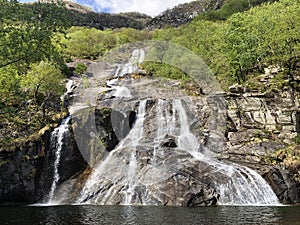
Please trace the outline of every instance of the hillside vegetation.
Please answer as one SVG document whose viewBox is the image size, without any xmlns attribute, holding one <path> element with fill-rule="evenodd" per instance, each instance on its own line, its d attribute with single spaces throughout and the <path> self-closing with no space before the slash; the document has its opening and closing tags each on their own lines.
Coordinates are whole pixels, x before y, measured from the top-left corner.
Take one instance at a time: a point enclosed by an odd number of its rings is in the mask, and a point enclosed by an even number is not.
<svg viewBox="0 0 300 225">
<path fill-rule="evenodd" d="M 282 80 L 290 79 L 291 81 L 295 80 L 293 76 L 298 76 L 299 60 L 300 18 L 299 0 L 281 0 L 283 1 L 265 3 L 241 13 L 235 13 L 226 20 L 209 21 L 206 17 L 199 16 L 191 22 L 183 26 L 176 28 L 171 28 L 159 29 L 151 31 L 139 31 L 132 29 L 120 29 L 101 31 L 84 28 L 74 27 L 67 31 L 67 38 L 60 40 L 67 48 L 61 50 L 67 58 L 96 58 L 104 54 L 109 50 L 122 44 L 149 39 L 166 41 L 175 43 L 183 46 L 189 49 L 202 58 L 210 67 L 225 88 L 236 82 L 243 83 L 264 72 L 265 68 L 271 65 L 279 66 L 283 69 Z M 161 65 L 149 63 L 143 66 L 152 74 L 165 76 L 162 71 L 167 71 L 159 67 L 168 67 L 165 65 Z M 231 14 L 231 9 L 227 11 L 225 6 L 232 1 L 227 1 L 220 10 L 226 14 Z M 174 78 L 174 74 L 169 75 Z"/>
<path fill-rule="evenodd" d="M 13 140 L 21 134 L 25 137 L 38 131 L 49 123 L 55 121 L 55 114 L 62 112 L 58 104 L 48 104 L 50 99 L 56 98 L 63 92 L 64 80 L 69 72 L 64 63 L 84 58 L 94 60 L 104 55 L 110 50 L 123 44 L 146 40 L 160 40 L 176 43 L 189 49 L 203 59 L 226 90 L 231 84 L 238 83 L 255 86 L 259 84 L 254 80 L 265 71 L 263 69 L 271 65 L 280 67 L 282 72 L 275 78 L 277 83 L 270 87 L 259 88 L 275 88 L 277 92 L 287 87 L 299 90 L 300 44 L 300 0 L 291 0 L 269 1 L 258 6 L 249 8 L 249 3 L 257 4 L 263 1 L 249 1 L 247 6 L 233 10 L 228 5 L 237 1 L 231 0 L 226 1 L 221 9 L 197 17 L 189 23 L 180 27 L 151 30 L 142 30 L 131 28 L 115 28 L 115 21 L 112 17 L 106 17 L 112 22 L 106 24 L 114 29 L 102 30 L 104 22 L 100 20 L 96 23 L 101 25 L 100 29 L 76 26 L 70 20 L 70 13 L 63 5 L 47 3 L 37 3 L 33 5 L 26 5 L 13 1 L 1 0 L 0 17 L 0 103 L 1 107 L 0 122 L 0 141 L 7 143 Z M 149 75 L 181 80 L 183 85 L 193 78 L 174 67 L 158 63 L 143 63 L 142 67 L 147 70 Z M 132 19 L 136 18 L 147 19 L 134 13 L 120 16 Z M 180 59 L 185 62 L 189 59 Z"/>
</svg>

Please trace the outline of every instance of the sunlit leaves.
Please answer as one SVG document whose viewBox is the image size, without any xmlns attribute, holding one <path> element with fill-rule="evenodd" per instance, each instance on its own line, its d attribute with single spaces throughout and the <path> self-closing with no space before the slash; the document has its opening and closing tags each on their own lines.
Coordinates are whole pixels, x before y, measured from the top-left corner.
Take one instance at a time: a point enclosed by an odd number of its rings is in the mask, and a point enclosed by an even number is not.
<svg viewBox="0 0 300 225">
<path fill-rule="evenodd" d="M 51 93 L 51 92 L 59 94 L 63 94 L 64 86 L 61 82 L 64 77 L 60 70 L 52 63 L 47 61 L 42 61 L 40 62 L 32 65 L 31 69 L 29 70 L 27 74 L 23 75 L 21 78 L 21 84 L 22 88 L 25 88 L 31 90 L 35 96 L 36 96 L 38 92 L 47 93 Z"/>
<path fill-rule="evenodd" d="M 26 72 L 27 69 L 31 63 L 37 62 L 43 59 L 50 59 L 53 53 L 54 49 L 51 42 L 51 38 L 54 32 L 56 32 L 66 27 L 66 22 L 64 16 L 64 11 L 60 5 L 56 4 L 37 3 L 30 5 L 21 4 L 17 2 L 1 1 L 0 4 L 0 57 L 0 68 L 13 64 L 17 65 L 20 73 Z"/>
</svg>

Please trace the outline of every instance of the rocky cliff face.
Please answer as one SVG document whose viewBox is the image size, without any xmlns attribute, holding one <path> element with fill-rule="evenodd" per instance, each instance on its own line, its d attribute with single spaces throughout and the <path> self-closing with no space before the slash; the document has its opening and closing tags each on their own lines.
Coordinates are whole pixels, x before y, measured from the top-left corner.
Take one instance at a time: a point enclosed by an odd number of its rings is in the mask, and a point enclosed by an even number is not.
<svg viewBox="0 0 300 225">
<path fill-rule="evenodd" d="M 219 155 L 224 159 L 244 164 L 260 172 L 272 186 L 282 202 L 287 203 L 295 203 L 300 201 L 299 182 L 298 178 L 300 161 L 298 148 L 295 142 L 299 134 L 299 118 L 300 114 L 299 109 L 299 92 L 295 91 L 293 87 L 286 87 L 284 91 L 269 90 L 264 92 L 259 88 L 251 88 L 235 85 L 230 88 L 231 91 L 226 96 L 228 118 L 227 119 L 227 150 Z M 266 74 L 260 76 L 258 83 L 264 86 L 270 86 L 278 76 L 278 72 L 270 74 L 268 69 Z"/>
<path fill-rule="evenodd" d="M 94 12 L 91 8 L 81 5 L 71 1 L 62 1 L 65 6 L 65 11 L 66 19 L 71 26 L 83 26 L 90 27 L 103 30 L 110 28 L 116 28 L 129 27 L 137 29 L 143 29 L 145 24 L 152 18 L 144 14 L 136 13 L 111 14 L 107 13 L 98 13 Z M 26 3 L 27 7 L 31 7 L 41 14 L 41 10 L 38 4 L 50 4 L 56 1 L 52 1 L 45 0 L 40 3 Z M 43 7 L 42 10 L 47 10 L 47 7 Z M 46 11 L 42 13 L 48 14 Z"/>
<path fill-rule="evenodd" d="M 211 10 L 215 10 L 221 7 L 225 0 L 197 0 L 199 1 L 194 1 L 190 3 L 181 4 L 177 6 L 172 9 L 167 10 L 163 12 L 158 16 L 154 18 L 146 24 L 146 27 L 152 29 L 159 28 L 163 28 L 167 26 L 177 27 L 185 24 L 193 20 L 193 18 L 202 13 L 207 12 Z"/>
<path fill-rule="evenodd" d="M 247 181 L 252 179 L 259 183 L 264 182 L 243 166 L 249 167 L 261 174 L 271 186 L 282 203 L 300 203 L 300 151 L 294 140 L 299 134 L 299 94 L 292 87 L 280 92 L 264 92 L 236 85 L 231 87 L 229 93 L 220 93 L 214 96 L 188 96 L 176 81 L 145 77 L 145 74 L 129 73 L 122 78 L 112 79 L 119 66 L 106 67 L 106 64 L 94 63 L 89 68 L 88 74 L 90 78 L 87 90 L 80 89 L 80 79 L 78 82 L 77 99 L 70 109 L 74 113 L 72 125 L 74 133 L 70 133 L 63 143 L 62 162 L 58 168 L 60 178 L 54 200 L 60 203 L 123 204 L 185 205 L 204 205 L 227 204 L 234 202 L 244 203 L 248 201 L 236 194 L 239 190 L 256 191 L 256 186 L 248 185 Z M 55 151 L 51 146 L 50 130 L 46 130 L 38 141 L 28 143 L 12 152 L 1 151 L 0 176 L 0 203 L 33 203 L 45 199 L 50 190 L 53 174 L 53 160 Z M 275 75 L 265 75 L 260 76 L 262 84 L 268 85 Z M 249 198 L 255 201 L 267 193 L 255 193 Z M 266 202 L 272 197 L 266 195 Z M 94 110 L 84 110 L 92 106 Z M 244 180 L 239 185 L 239 177 Z M 81 128 L 88 128 L 83 133 Z"/>
<path fill-rule="evenodd" d="M 21 203 L 34 203 L 40 196 L 36 191 L 36 187 L 38 174 L 38 170 L 37 163 L 39 160 L 39 155 L 44 151 L 44 147 L 41 142 L 35 142 L 33 143 L 28 143 L 12 152 L 2 150 L 0 154 L 1 163 L 0 164 L 0 204 Z M 47 133 L 45 136 L 45 140 L 49 139 Z"/>
<path fill-rule="evenodd" d="M 74 203 L 79 204 L 108 204 L 195 205 L 208 205 L 237 203 L 246 204 L 252 201 L 257 202 L 263 195 L 266 202 L 271 201 L 274 205 L 273 197 L 267 193 L 256 192 L 257 186 L 248 183 L 248 179 L 262 184 L 265 180 L 260 180 L 256 175 L 244 166 L 248 166 L 261 174 L 273 188 L 280 200 L 285 203 L 294 203 L 299 202 L 299 187 L 297 179 L 291 174 L 289 169 L 271 163 L 272 154 L 288 145 L 296 135 L 297 123 L 296 109 L 292 107 L 293 95 L 288 95 L 288 91 L 277 97 L 257 92 L 245 91 L 240 87 L 232 88 L 229 94 L 220 93 L 215 97 L 199 96 L 188 96 L 176 81 L 163 81 L 158 79 L 143 77 L 143 74 L 128 74 L 122 78 L 111 80 L 113 75 L 119 67 L 111 68 L 95 63 L 90 66 L 89 72 L 91 79 L 88 96 L 93 93 L 97 95 L 96 100 L 91 103 L 96 109 L 97 133 L 92 134 L 108 137 L 118 138 L 118 145 L 105 148 L 100 152 L 91 151 L 87 159 L 99 159 L 92 162 L 93 171 L 88 170 L 80 176 L 67 180 L 57 189 L 56 198 L 62 204 Z M 136 113 L 134 127 L 128 124 L 127 131 L 123 122 L 128 120 L 131 111 Z M 104 122 L 103 118 L 107 118 L 111 121 L 117 120 L 116 124 Z M 281 107 L 283 101 L 287 104 L 285 109 Z M 91 146 L 95 146 L 98 142 L 93 140 Z M 239 195 L 241 189 L 247 192 Z M 119 115 L 112 115 L 116 110 Z M 250 192 L 256 193 L 249 197 Z M 290 131 L 284 126 L 289 126 Z M 267 189 L 264 185 L 262 190 Z M 71 192 L 66 190 L 76 190 Z M 243 179 L 242 183 L 238 182 Z"/>
<path fill-rule="evenodd" d="M 55 150 L 52 147 L 50 130 L 46 130 L 42 136 L 37 140 L 24 143 L 22 147 L 18 147 L 12 151 L 8 150 L 7 151 L 3 150 L 0 153 L 0 204 L 30 204 L 39 202 L 42 203 L 45 199 L 50 190 L 53 179 L 53 166 Z M 63 146 L 62 162 L 59 167 L 60 179 L 61 183 L 86 167 L 86 163 L 83 159 L 74 142 L 74 139 L 70 138 L 69 141 L 66 141 Z"/>
</svg>

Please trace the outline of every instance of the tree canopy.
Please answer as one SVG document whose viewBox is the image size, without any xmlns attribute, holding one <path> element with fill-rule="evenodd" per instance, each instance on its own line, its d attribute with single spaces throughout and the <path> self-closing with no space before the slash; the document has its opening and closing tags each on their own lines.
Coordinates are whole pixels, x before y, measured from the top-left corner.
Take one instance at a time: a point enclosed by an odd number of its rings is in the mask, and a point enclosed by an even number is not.
<svg viewBox="0 0 300 225">
<path fill-rule="evenodd" d="M 51 41 L 53 34 L 67 27 L 67 24 L 65 20 L 64 7 L 58 4 L 44 3 L 35 3 L 36 8 L 29 5 L 21 4 L 16 1 L 11 1 L 1 0 L 0 5 L 0 68 L 10 65 L 15 66 L 20 73 L 25 72 L 29 67 L 31 63 L 35 63 L 41 60 L 46 59 L 57 61 L 57 52 Z"/>
</svg>

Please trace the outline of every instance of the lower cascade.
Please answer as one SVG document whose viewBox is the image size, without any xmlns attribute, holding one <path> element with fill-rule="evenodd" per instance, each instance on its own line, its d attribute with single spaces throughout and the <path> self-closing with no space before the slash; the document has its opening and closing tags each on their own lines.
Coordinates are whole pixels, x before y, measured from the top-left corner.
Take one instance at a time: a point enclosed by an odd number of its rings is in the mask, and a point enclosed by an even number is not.
<svg viewBox="0 0 300 225">
<path fill-rule="evenodd" d="M 160 99 L 156 100 L 146 99 L 139 102 L 135 124 L 125 138 L 104 158 L 98 163 L 75 200 L 65 200 L 77 204 L 113 205 L 117 204 L 128 205 L 210 205 L 218 204 L 223 205 L 278 205 L 279 203 L 276 196 L 269 185 L 257 172 L 244 166 L 219 161 L 213 157 L 205 150 L 196 137 L 191 131 L 185 103 L 182 99 L 166 100 Z"/>
<path fill-rule="evenodd" d="M 69 123 L 71 118 L 70 116 L 68 117 L 62 121 L 61 125 L 55 129 L 54 130 L 51 135 L 51 145 L 55 152 L 55 159 L 54 163 L 52 183 L 50 191 L 48 195 L 47 204 L 52 204 L 53 203 L 54 193 L 57 187 L 60 178 L 59 171 L 59 167 L 61 160 L 61 153 L 65 136 L 69 133 Z"/>
</svg>

